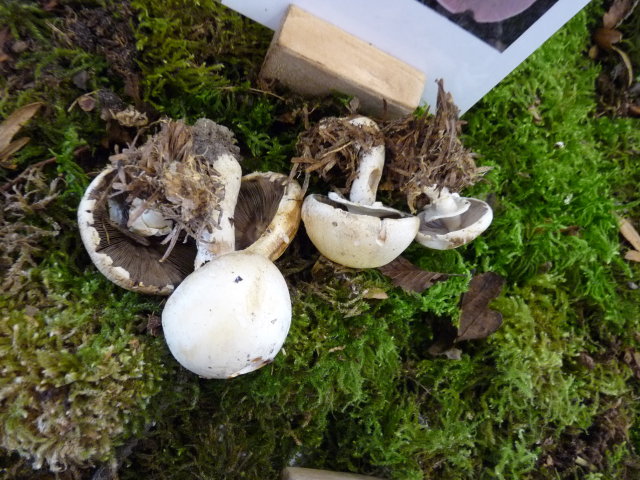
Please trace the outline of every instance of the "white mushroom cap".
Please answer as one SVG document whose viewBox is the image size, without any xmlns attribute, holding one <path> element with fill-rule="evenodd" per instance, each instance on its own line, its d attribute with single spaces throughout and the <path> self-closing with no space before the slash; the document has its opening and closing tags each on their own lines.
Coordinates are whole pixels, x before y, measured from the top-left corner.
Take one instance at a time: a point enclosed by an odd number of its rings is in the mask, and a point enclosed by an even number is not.
<svg viewBox="0 0 640 480">
<path fill-rule="evenodd" d="M 491 207 L 485 202 L 472 198 L 458 197 L 458 200 L 453 200 L 453 206 L 452 213 L 448 215 L 444 214 L 437 206 L 430 205 L 417 215 L 420 220 L 420 227 L 416 237 L 416 241 L 426 247 L 439 250 L 444 250 L 456 248 L 472 241 L 486 230 L 492 222 L 493 214 Z"/>
<path fill-rule="evenodd" d="M 282 275 L 272 262 L 261 255 L 244 251 L 228 253 L 214 258 L 186 278 L 168 300 L 162 314 L 162 323 L 166 341 L 174 357 L 187 369 L 205 378 L 229 378 L 253 371 L 271 362 L 279 351 L 287 335 L 291 320 L 291 304 L 287 285 Z"/>
<path fill-rule="evenodd" d="M 302 206 L 302 218 L 308 235 L 316 247 L 324 256 L 337 263 L 354 268 L 373 268 L 385 265 L 401 254 L 415 238 L 419 225 L 419 219 L 402 212 L 378 205 L 367 206 L 354 204 L 345 200 L 338 202 L 335 196 L 308 195 Z M 340 204 L 348 206 L 349 210 L 340 208 Z"/>
</svg>

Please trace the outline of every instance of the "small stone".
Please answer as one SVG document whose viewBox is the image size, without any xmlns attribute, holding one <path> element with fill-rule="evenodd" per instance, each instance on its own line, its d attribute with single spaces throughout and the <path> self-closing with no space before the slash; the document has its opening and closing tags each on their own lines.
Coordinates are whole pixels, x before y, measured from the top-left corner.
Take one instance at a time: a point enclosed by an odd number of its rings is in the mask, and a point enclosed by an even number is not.
<svg viewBox="0 0 640 480">
<path fill-rule="evenodd" d="M 15 53 L 19 54 L 23 52 L 28 49 L 28 43 L 24 41 L 18 41 L 14 42 L 11 48 L 11 50 Z"/>
</svg>

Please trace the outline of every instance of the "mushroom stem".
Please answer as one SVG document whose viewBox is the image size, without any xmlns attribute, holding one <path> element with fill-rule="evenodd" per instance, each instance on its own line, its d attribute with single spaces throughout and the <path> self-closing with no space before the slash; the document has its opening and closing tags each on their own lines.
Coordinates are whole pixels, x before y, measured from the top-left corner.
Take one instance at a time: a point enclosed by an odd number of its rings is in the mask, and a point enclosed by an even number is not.
<svg viewBox="0 0 640 480">
<path fill-rule="evenodd" d="M 233 252 L 235 248 L 235 231 L 233 223 L 233 217 L 240 189 L 242 173 L 240 165 L 234 156 L 228 152 L 219 156 L 215 161 L 213 165 L 224 185 L 224 198 L 215 214 L 218 218 L 212 223 L 218 223 L 218 228 L 211 232 L 205 230 L 197 241 L 197 252 L 194 264 L 196 269 L 218 256 Z"/>
<path fill-rule="evenodd" d="M 371 205 L 375 202 L 378 185 L 381 178 L 385 160 L 385 150 L 384 143 L 366 149 L 362 148 L 359 155 L 359 162 L 355 178 L 352 184 L 349 197 L 351 202 L 363 205 Z M 378 130 L 377 124 L 372 120 L 366 117 L 355 117 L 350 121 L 351 125 L 372 127 Z"/>
<path fill-rule="evenodd" d="M 451 231 L 459 229 L 462 223 L 461 214 L 468 210 L 470 203 L 466 200 L 462 198 L 456 193 L 451 193 L 446 186 L 439 190 L 436 185 L 424 189 L 424 193 L 430 198 L 431 204 L 427 207 L 428 213 L 425 217 L 425 222 L 433 221 L 438 219 Z"/>
</svg>

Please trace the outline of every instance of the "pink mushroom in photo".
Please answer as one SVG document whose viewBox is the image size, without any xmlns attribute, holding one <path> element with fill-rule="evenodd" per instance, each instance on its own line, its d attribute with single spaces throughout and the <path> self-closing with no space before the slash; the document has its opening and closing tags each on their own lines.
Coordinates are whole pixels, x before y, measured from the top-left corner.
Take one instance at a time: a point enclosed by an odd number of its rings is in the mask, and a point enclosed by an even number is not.
<svg viewBox="0 0 640 480">
<path fill-rule="evenodd" d="M 537 1 L 535 0 L 437 0 L 439 4 L 450 12 L 456 14 L 471 10 L 474 20 L 479 23 L 487 23 L 503 21 L 516 15 L 524 11 Z"/>
</svg>

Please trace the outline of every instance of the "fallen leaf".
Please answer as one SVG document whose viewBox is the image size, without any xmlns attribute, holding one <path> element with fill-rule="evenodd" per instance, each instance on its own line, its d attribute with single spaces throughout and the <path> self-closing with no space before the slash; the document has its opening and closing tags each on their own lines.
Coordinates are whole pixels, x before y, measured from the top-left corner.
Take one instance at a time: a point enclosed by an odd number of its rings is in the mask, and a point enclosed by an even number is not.
<svg viewBox="0 0 640 480">
<path fill-rule="evenodd" d="M 499 275 L 492 272 L 488 272 L 475 276 L 470 283 L 469 290 L 463 295 L 461 305 L 462 310 L 458 332 L 455 342 L 485 338 L 496 331 L 502 325 L 502 316 L 499 312 L 488 309 L 489 303 L 499 295 L 504 284 L 504 278 Z"/>
<path fill-rule="evenodd" d="M 383 289 L 379 288 L 369 288 L 364 291 L 362 296 L 366 299 L 378 299 L 382 300 L 390 298 L 388 296 L 388 295 Z"/>
<path fill-rule="evenodd" d="M 623 218 L 619 218 L 619 230 L 622 236 L 632 245 L 634 249 L 640 251 L 640 235 L 628 219 Z"/>
<path fill-rule="evenodd" d="M 614 0 L 614 1 L 609 9 L 603 16 L 603 24 L 605 28 L 614 28 L 621 24 L 633 11 L 639 2 L 639 0 Z"/>
<path fill-rule="evenodd" d="M 18 109 L 11 114 L 0 124 L 0 151 L 5 150 L 11 142 L 13 137 L 17 134 L 24 124 L 26 124 L 43 104 L 42 102 L 36 102 L 24 106 Z"/>
<path fill-rule="evenodd" d="M 0 167 L 5 168 L 11 169 L 15 168 L 15 164 L 11 163 L 11 156 L 18 151 L 27 144 L 31 139 L 27 137 L 22 137 L 12 142 L 0 151 Z"/>
<path fill-rule="evenodd" d="M 640 251 L 635 250 L 631 250 L 627 252 L 626 253 L 624 258 L 627 260 L 636 262 L 640 262 Z"/>
<path fill-rule="evenodd" d="M 389 277 L 394 285 L 400 287 L 406 291 L 420 293 L 427 289 L 437 282 L 446 280 L 453 275 L 444 273 L 430 272 L 422 269 L 413 264 L 403 257 L 399 257 L 388 264 L 378 268 L 385 276 Z"/>
</svg>

